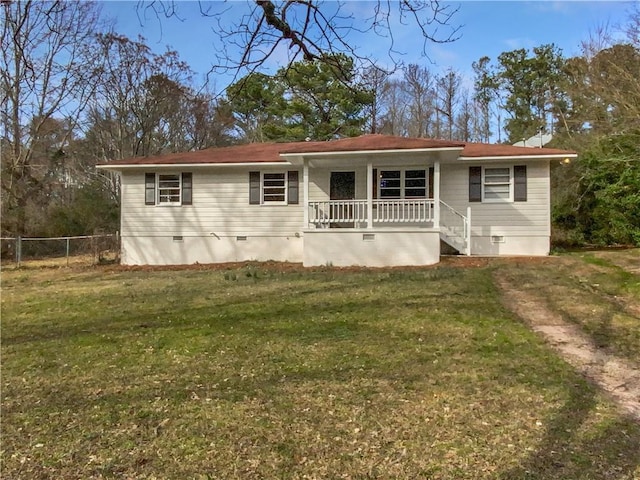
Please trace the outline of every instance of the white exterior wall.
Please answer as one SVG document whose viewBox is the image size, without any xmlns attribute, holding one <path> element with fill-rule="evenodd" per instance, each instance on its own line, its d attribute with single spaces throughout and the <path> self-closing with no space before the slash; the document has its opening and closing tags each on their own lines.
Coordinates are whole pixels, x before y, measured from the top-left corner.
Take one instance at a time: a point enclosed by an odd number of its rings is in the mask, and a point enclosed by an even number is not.
<svg viewBox="0 0 640 480">
<path fill-rule="evenodd" d="M 509 163 L 468 162 L 457 164 L 442 164 L 441 169 L 441 200 L 465 215 L 467 207 L 471 206 L 471 255 L 528 255 L 541 256 L 550 254 L 550 192 L 549 161 L 538 161 L 514 160 Z M 469 183 L 469 166 L 500 167 L 516 165 L 527 165 L 527 202 L 506 202 L 492 203 L 468 201 Z M 498 239 L 491 237 L 503 237 Z"/>
<path fill-rule="evenodd" d="M 359 167 L 348 168 L 350 167 L 342 168 L 335 167 L 333 168 L 313 168 L 309 170 L 309 201 L 327 201 L 330 197 L 330 180 L 331 172 L 340 172 L 355 171 L 355 193 L 356 199 L 367 199 L 367 172 L 366 167 L 357 166 Z"/>
<path fill-rule="evenodd" d="M 189 171 L 193 172 L 193 204 L 184 206 L 162 205 L 144 205 L 144 174 L 153 170 L 126 171 L 122 175 L 121 237 L 122 241 L 122 263 L 127 264 L 176 264 L 207 263 L 256 260 L 302 261 L 302 248 L 303 206 L 301 182 L 298 205 L 249 205 L 249 170 L 237 168 L 220 168 L 215 170 L 181 169 L 174 172 Z M 256 165 L 255 171 L 287 171 L 295 168 L 267 168 Z M 173 236 L 182 236 L 182 241 L 175 241 Z"/>
<path fill-rule="evenodd" d="M 174 240 L 172 236 L 158 236 L 154 237 L 146 236 L 122 236 L 122 263 L 128 265 L 167 265 L 220 263 L 250 261 L 284 261 L 298 263 L 302 262 L 303 237 L 277 237 L 255 236 L 247 237 L 243 240 L 233 236 L 218 237 L 208 236 L 187 236 L 179 241 Z"/>
<path fill-rule="evenodd" d="M 299 205 L 249 205 L 249 170 L 279 172 L 297 169 L 289 165 L 278 167 L 257 165 L 252 167 L 187 168 L 161 171 L 166 173 L 193 172 L 193 205 L 183 206 L 145 205 L 145 172 L 159 172 L 153 169 L 125 170 L 122 175 L 122 214 L 121 218 L 122 262 L 129 265 L 140 264 L 158 265 L 270 260 L 300 262 L 307 266 L 331 264 L 336 266 L 363 265 L 372 266 L 427 265 L 439 262 L 440 247 L 438 229 L 404 227 L 400 228 L 346 229 L 308 229 L 304 222 L 303 174 L 299 167 Z M 550 239 L 550 196 L 549 165 L 547 161 L 515 160 L 509 163 L 466 162 L 441 164 L 441 199 L 463 214 L 470 205 L 472 212 L 472 232 L 471 253 L 479 255 L 548 255 Z M 477 166 L 527 165 L 528 200 L 524 202 L 468 203 L 468 167 Z M 310 168 L 309 173 L 309 201 L 324 201 L 329 199 L 330 171 L 356 171 L 356 199 L 367 199 L 367 170 L 365 166 L 344 167 Z"/>
<path fill-rule="evenodd" d="M 312 266 L 330 265 L 335 266 L 367 266 L 374 267 L 424 265 L 431 265 L 439 262 L 440 254 L 440 242 L 438 230 L 425 229 L 421 231 L 397 229 L 374 229 L 365 230 L 339 229 L 308 230 L 304 233 L 304 243 L 303 266 Z"/>
</svg>

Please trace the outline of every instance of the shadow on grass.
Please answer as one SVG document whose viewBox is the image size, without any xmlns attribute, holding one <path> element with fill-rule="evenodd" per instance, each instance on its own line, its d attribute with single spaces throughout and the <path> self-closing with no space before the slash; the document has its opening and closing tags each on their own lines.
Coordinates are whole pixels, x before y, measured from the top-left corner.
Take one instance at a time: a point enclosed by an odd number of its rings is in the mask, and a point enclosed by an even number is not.
<svg viewBox="0 0 640 480">
<path fill-rule="evenodd" d="M 596 405 L 596 387 L 581 382 L 569 387 L 570 396 L 562 408 L 548 422 L 544 436 L 538 445 L 519 466 L 502 473 L 499 478 L 503 480 L 524 479 L 577 479 L 581 478 L 622 479 L 635 479 L 640 465 L 640 426 L 630 418 L 621 416 L 614 421 L 601 425 L 596 435 L 585 435 L 584 432 L 593 430 L 594 409 Z"/>
</svg>

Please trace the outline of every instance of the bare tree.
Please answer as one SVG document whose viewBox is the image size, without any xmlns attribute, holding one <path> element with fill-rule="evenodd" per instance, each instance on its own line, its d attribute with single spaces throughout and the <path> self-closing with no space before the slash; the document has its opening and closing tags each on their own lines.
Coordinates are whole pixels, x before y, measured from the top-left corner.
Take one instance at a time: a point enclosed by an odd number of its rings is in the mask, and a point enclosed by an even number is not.
<svg viewBox="0 0 640 480">
<path fill-rule="evenodd" d="M 401 136 L 408 136 L 408 121 L 409 99 L 403 81 L 398 79 L 388 79 L 385 83 L 380 93 L 381 97 L 378 103 L 380 110 L 385 112 L 381 115 L 378 131 L 383 134 Z"/>
<path fill-rule="evenodd" d="M 474 82 L 475 91 L 474 96 L 475 103 L 479 106 L 481 112 L 480 133 L 480 141 L 489 142 L 492 132 L 492 112 L 498 100 L 498 85 L 494 80 L 494 76 L 490 66 L 491 61 L 489 57 L 485 56 L 472 64 L 475 75 Z M 498 135 L 500 135 L 500 125 L 498 125 Z"/>
<path fill-rule="evenodd" d="M 629 43 L 637 48 L 640 48 L 640 3 L 635 2 L 629 12 L 627 22 L 623 29 L 626 34 Z"/>
<path fill-rule="evenodd" d="M 464 90 L 459 96 L 459 105 L 456 116 L 455 114 L 454 128 L 450 139 L 453 139 L 467 142 L 474 140 L 474 119 L 477 112 L 475 111 L 473 102 L 470 98 L 468 90 Z"/>
<path fill-rule="evenodd" d="M 455 41 L 458 37 L 459 27 L 452 24 L 457 8 L 432 0 L 405 0 L 394 2 L 381 0 L 367 4 L 365 8 L 351 10 L 345 2 L 335 1 L 291 0 L 276 2 L 268 0 L 249 0 L 244 6 L 236 3 L 231 7 L 227 4 L 199 2 L 201 14 L 213 18 L 218 41 L 216 57 L 212 72 L 233 71 L 236 79 L 258 70 L 270 59 L 285 52 L 288 56 L 288 63 L 301 60 L 319 60 L 329 62 L 336 58 L 336 54 L 345 54 L 355 59 L 357 64 L 373 66 L 375 62 L 354 45 L 353 37 L 360 34 L 372 32 L 385 42 L 389 57 L 395 66 L 399 65 L 400 52 L 395 40 L 395 25 L 412 24 L 418 28 L 422 39 L 421 52 L 428 57 L 428 43 L 433 42 L 441 43 Z M 158 18 L 179 16 L 179 3 L 172 0 L 139 0 L 138 11 L 151 12 Z"/>
<path fill-rule="evenodd" d="M 388 84 L 390 73 L 377 66 L 372 66 L 364 70 L 360 84 L 372 94 L 372 103 L 367 109 L 367 131 L 372 134 L 379 133 L 381 118 L 383 114 L 383 101 L 382 103 L 383 94 Z"/>
<path fill-rule="evenodd" d="M 459 90 L 461 82 L 461 78 L 459 74 L 452 69 L 448 69 L 444 75 L 437 80 L 437 107 L 438 113 L 444 115 L 446 122 L 447 139 L 451 140 L 453 137 L 455 118 L 455 111 L 458 101 Z"/>
<path fill-rule="evenodd" d="M 426 67 L 422 67 L 415 64 L 410 64 L 404 71 L 403 84 L 409 101 L 408 136 L 413 137 L 427 137 L 432 136 L 434 123 L 434 113 L 436 108 L 435 97 L 436 79 L 432 72 Z"/>
<path fill-rule="evenodd" d="M 42 191 L 52 155 L 61 154 L 96 87 L 95 79 L 102 67 L 94 41 L 94 32 L 99 30 L 99 7 L 93 2 L 83 2 L 14 0 L 1 2 L 1 22 L 0 84 L 2 93 L 2 151 L 1 155 L 3 231 L 21 235 L 25 230 L 27 205 Z M 64 127 L 64 134 L 58 132 L 56 144 L 45 151 L 35 147 L 56 118 L 65 121 L 56 125 Z"/>
</svg>

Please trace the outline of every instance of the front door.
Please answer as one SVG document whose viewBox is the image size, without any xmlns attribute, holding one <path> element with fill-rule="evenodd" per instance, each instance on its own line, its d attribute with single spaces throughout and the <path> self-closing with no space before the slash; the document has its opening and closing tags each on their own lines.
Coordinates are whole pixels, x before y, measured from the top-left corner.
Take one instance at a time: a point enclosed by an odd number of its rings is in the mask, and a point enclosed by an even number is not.
<svg viewBox="0 0 640 480">
<path fill-rule="evenodd" d="M 330 200 L 334 201 L 347 200 L 355 200 L 355 172 L 331 172 L 330 177 Z M 354 228 L 353 213 L 353 206 L 341 202 L 337 202 L 331 205 L 330 210 L 330 217 L 332 220 L 330 224 L 330 228 Z"/>
<path fill-rule="evenodd" d="M 330 181 L 330 200 L 355 200 L 355 172 L 331 172 Z"/>
</svg>

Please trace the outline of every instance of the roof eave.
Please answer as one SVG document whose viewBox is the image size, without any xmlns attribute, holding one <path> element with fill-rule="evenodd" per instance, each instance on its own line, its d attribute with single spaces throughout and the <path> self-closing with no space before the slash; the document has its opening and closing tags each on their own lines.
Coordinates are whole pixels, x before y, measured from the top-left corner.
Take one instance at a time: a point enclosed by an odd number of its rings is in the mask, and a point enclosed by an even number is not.
<svg viewBox="0 0 640 480">
<path fill-rule="evenodd" d="M 165 169 L 188 168 L 219 167 L 245 167 L 266 166 L 282 166 L 288 163 L 285 161 L 279 161 L 275 162 L 235 162 L 217 163 L 213 162 L 189 163 L 173 163 L 151 164 L 104 164 L 96 165 L 96 168 L 104 170 L 113 170 L 115 171 L 137 169 Z"/>
<path fill-rule="evenodd" d="M 579 155 L 575 153 L 559 153 L 557 154 L 533 155 L 504 155 L 482 156 L 462 156 L 458 157 L 458 161 L 486 161 L 509 160 L 517 160 L 526 159 L 530 160 L 541 159 L 552 159 L 575 158 Z"/>
</svg>

